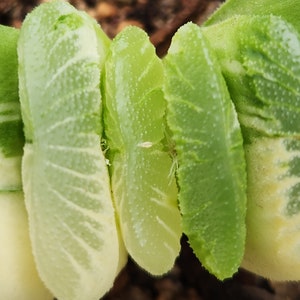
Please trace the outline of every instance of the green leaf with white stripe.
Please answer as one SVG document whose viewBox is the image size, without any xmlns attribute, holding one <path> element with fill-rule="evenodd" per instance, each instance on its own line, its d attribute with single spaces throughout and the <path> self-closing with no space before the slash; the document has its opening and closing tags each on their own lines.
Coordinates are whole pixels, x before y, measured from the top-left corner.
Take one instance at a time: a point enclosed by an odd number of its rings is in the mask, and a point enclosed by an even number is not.
<svg viewBox="0 0 300 300">
<path fill-rule="evenodd" d="M 209 271 L 220 279 L 231 277 L 239 267 L 244 253 L 245 233 L 246 185 L 246 171 L 241 130 L 224 80 L 216 58 L 210 45 L 197 25 L 189 23 L 179 29 L 172 41 L 171 46 L 164 61 L 166 72 L 165 94 L 168 101 L 168 123 L 173 133 L 179 166 L 178 171 L 178 183 L 180 188 L 179 199 L 183 220 L 183 228 L 196 255 Z"/>
<path fill-rule="evenodd" d="M 300 163 L 300 145 L 299 140 L 292 137 L 285 137 L 273 138 L 261 137 L 254 140 L 245 146 L 246 157 L 248 168 L 248 198 L 247 221 L 247 238 L 245 256 L 242 265 L 243 267 L 264 277 L 282 281 L 291 280 L 300 280 L 300 274 L 299 244 L 300 237 L 299 232 L 300 216 L 299 211 Z"/>
<path fill-rule="evenodd" d="M 120 33 L 112 43 L 110 53 L 105 66 L 105 84 L 104 89 L 105 99 L 104 120 L 109 154 L 112 188 L 116 208 L 125 245 L 129 253 L 138 264 L 149 272 L 157 275 L 167 272 L 172 267 L 180 249 L 181 219 L 177 204 L 177 192 L 174 174 L 172 170 L 172 161 L 165 142 L 165 112 L 166 104 L 162 93 L 163 73 L 162 63 L 158 58 L 145 32 L 135 27 L 129 27 Z"/>
<path fill-rule="evenodd" d="M 20 173 L 21 157 L 23 153 L 24 136 L 23 134 L 19 100 L 18 94 L 17 53 L 17 40 L 19 35 L 19 31 L 15 29 L 0 25 L 0 71 L 0 152 L 0 191 L 21 191 L 21 177 Z"/>
<path fill-rule="evenodd" d="M 22 27 L 18 46 L 19 62 L 20 99 L 25 129 L 26 143 L 24 151 L 22 175 L 24 187 L 26 205 L 29 215 L 31 240 L 38 270 L 43 280 L 56 297 L 61 300 L 98 299 L 112 286 L 119 263 L 119 242 L 111 196 L 108 172 L 105 159 L 100 146 L 102 128 L 100 120 L 101 101 L 100 88 L 100 74 L 109 41 L 93 19 L 62 1 L 54 1 L 40 6 L 28 15 Z"/>
<path fill-rule="evenodd" d="M 26 212 L 21 182 L 21 158 L 23 153 L 24 137 L 22 129 L 22 125 L 18 93 L 18 74 L 17 43 L 19 35 L 19 31 L 13 28 L 0 25 L 0 124 L 0 223 L 0 243 L 2 246 L 0 250 L 0 284 L 1 298 L 6 299 L 15 300 L 22 299 L 26 300 L 39 299 L 51 300 L 53 297 L 45 287 L 38 275 L 31 250 L 29 235 L 27 212 Z"/>
<path fill-rule="evenodd" d="M 300 224 L 300 141 L 300 36 L 293 26 L 280 18 L 272 16 L 262 17 L 249 17 L 243 16 L 233 18 L 212 27 L 205 29 L 221 63 L 223 73 L 236 106 L 244 137 L 248 176 L 247 242 L 243 266 L 248 269 L 261 275 L 276 280 L 300 280 L 299 237 L 298 231 Z"/>
</svg>

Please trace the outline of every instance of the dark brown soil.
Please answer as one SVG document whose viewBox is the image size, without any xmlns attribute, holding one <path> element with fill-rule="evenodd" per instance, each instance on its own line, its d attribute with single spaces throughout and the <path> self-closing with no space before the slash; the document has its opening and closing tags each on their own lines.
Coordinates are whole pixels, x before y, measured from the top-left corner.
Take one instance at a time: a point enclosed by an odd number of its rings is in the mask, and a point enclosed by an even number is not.
<svg viewBox="0 0 300 300">
<path fill-rule="evenodd" d="M 104 298 L 104 300 L 197 300 L 293 300 L 300 299 L 300 285 L 296 284 L 283 284 L 277 285 L 244 270 L 240 270 L 233 278 L 222 282 L 218 280 L 203 269 L 200 263 L 193 254 L 184 237 L 183 236 L 181 253 L 173 269 L 166 275 L 162 277 L 153 277 L 143 271 L 130 260 L 125 268 L 116 280 L 114 287 Z M 159 253 L 157 258 L 159 260 Z"/>
<path fill-rule="evenodd" d="M 108 300 L 182 300 L 186 299 L 193 300 L 295 300 L 300 300 L 300 283 L 275 283 L 245 271 L 241 270 L 231 279 L 223 282 L 219 281 L 213 276 L 207 273 L 201 266 L 200 262 L 195 257 L 183 236 L 182 243 L 182 250 L 173 269 L 167 275 L 160 277 L 154 277 L 141 270 L 131 259 L 116 280 L 113 288 L 103 299 Z M 126 26 L 130 24 L 137 25 L 147 31 L 160 56 L 164 55 L 169 45 L 170 40 L 177 28 L 188 21 L 200 24 L 219 6 L 222 1 L 212 0 L 111 0 L 104 1 L 98 0 L 71 0 L 70 2 L 79 9 L 85 10 L 97 20 L 108 35 L 113 37 Z M 26 14 L 43 0 L 0 0 L 0 24 L 20 27 Z M 159 259 L 159 252 L 156 258 Z"/>
</svg>

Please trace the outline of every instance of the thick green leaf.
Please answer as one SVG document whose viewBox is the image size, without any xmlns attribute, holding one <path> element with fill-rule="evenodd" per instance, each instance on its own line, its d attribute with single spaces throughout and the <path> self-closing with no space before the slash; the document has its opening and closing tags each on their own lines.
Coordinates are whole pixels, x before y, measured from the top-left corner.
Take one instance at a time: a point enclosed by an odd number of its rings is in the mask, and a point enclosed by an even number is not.
<svg viewBox="0 0 300 300">
<path fill-rule="evenodd" d="M 275 136 L 298 135 L 300 131 L 300 97 L 300 79 L 299 75 L 300 65 L 300 40 L 299 35 L 293 27 L 280 18 L 272 16 L 260 17 L 239 16 L 227 20 L 222 23 L 204 29 L 205 35 L 209 40 L 218 58 L 232 98 L 239 114 L 239 119 L 246 133 L 244 137 L 248 139 L 257 135 Z"/>
<path fill-rule="evenodd" d="M 105 159 L 100 147 L 101 133 L 100 111 L 101 107 L 100 90 L 100 74 L 107 49 L 108 40 L 95 21 L 85 14 L 78 11 L 64 1 L 54 1 L 40 6 L 27 16 L 23 24 L 18 45 L 19 63 L 20 98 L 25 129 L 26 141 L 24 152 L 22 173 L 26 205 L 29 215 L 31 240 L 38 270 L 44 282 L 59 300 L 98 299 L 112 286 L 119 265 L 119 242 L 111 196 L 108 172 Z"/>
<path fill-rule="evenodd" d="M 179 166 L 178 171 L 178 181 L 180 189 L 179 198 L 180 206 L 183 217 L 183 228 L 195 253 L 205 267 L 220 279 L 230 277 L 238 269 L 244 253 L 245 231 L 246 185 L 246 173 L 242 137 L 237 117 L 217 61 L 211 48 L 199 27 L 190 23 L 182 27 L 175 35 L 168 53 L 165 59 L 166 77 L 165 91 L 168 102 L 168 123 L 174 135 Z"/>
<path fill-rule="evenodd" d="M 299 242 L 300 210 L 300 141 L 300 37 L 298 32 L 289 24 L 278 17 L 271 16 L 263 17 L 251 17 L 243 16 L 233 18 L 205 30 L 218 57 L 232 97 L 236 107 L 243 131 L 248 175 L 248 187 L 247 234 L 246 249 L 243 266 L 250 270 L 263 276 L 277 280 L 300 280 Z"/>
<path fill-rule="evenodd" d="M 106 63 L 105 84 L 104 90 L 105 98 L 104 118 L 110 164 L 112 188 L 115 203 L 125 245 L 129 253 L 138 264 L 152 274 L 161 274 L 167 272 L 172 267 L 180 249 L 181 219 L 177 204 L 177 192 L 174 174 L 172 170 L 172 161 L 164 143 L 165 123 L 164 118 L 166 106 L 162 91 L 163 75 L 162 63 L 156 55 L 147 35 L 141 30 L 135 27 L 129 27 L 119 34 L 112 43 L 110 55 Z"/>
<path fill-rule="evenodd" d="M 0 25 L 0 98 L 0 174 L 0 191 L 21 191 L 21 176 L 20 172 L 21 162 L 21 158 L 23 151 L 24 139 L 18 93 L 18 87 L 17 46 L 17 42 L 19 35 L 19 31 L 10 27 Z"/>
<path fill-rule="evenodd" d="M 294 25 L 300 33 L 300 6 L 298 0 L 238 0 L 227 0 L 209 19 L 205 24 L 208 25 L 212 25 L 218 23 L 236 15 L 267 15 L 271 14 L 276 16 L 280 16 L 286 20 Z"/>
<path fill-rule="evenodd" d="M 18 92 L 18 72 L 17 43 L 19 35 L 19 31 L 10 27 L 0 25 L 0 139 L 0 246 L 0 298 L 14 300 L 22 299 L 26 300 L 39 299 L 50 300 L 54 298 L 45 287 L 39 278 L 33 258 L 30 242 L 27 213 L 25 207 L 21 181 L 21 159 L 23 151 L 24 137 L 22 129 L 22 125 Z"/>
</svg>

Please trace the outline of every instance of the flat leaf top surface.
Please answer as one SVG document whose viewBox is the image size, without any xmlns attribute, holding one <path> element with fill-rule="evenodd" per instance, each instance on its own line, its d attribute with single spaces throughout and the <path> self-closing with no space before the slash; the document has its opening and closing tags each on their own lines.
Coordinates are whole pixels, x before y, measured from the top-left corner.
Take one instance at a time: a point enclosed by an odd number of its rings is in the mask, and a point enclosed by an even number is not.
<svg viewBox="0 0 300 300">
<path fill-rule="evenodd" d="M 150 43 L 146 34 L 141 29 L 130 27 L 123 30 L 112 43 L 111 52 L 106 63 L 105 82 L 105 109 L 104 113 L 105 133 L 107 138 L 111 168 L 111 177 L 113 194 L 124 240 L 128 252 L 138 264 L 152 274 L 161 274 L 166 272 L 172 267 L 180 249 L 179 243 L 181 234 L 180 216 L 177 204 L 177 192 L 174 174 L 172 174 L 172 161 L 165 148 L 164 139 L 165 124 L 164 117 L 166 104 L 162 93 L 163 71 L 161 62 L 155 54 L 154 48 Z"/>
<path fill-rule="evenodd" d="M 105 52 L 106 41 L 98 40 L 102 33 L 96 27 L 94 22 L 86 15 L 77 11 L 65 2 L 54 1 L 40 6 L 28 15 L 22 27 L 18 47 L 20 92 L 22 112 L 25 126 L 26 143 L 23 160 L 23 179 L 26 205 L 28 209 L 33 250 L 41 277 L 58 299 L 99 299 L 112 285 L 116 272 L 119 250 L 117 233 L 110 191 L 108 172 L 100 144 L 101 125 L 100 118 L 100 80 L 101 62 L 104 58 L 99 55 Z"/>
<path fill-rule="evenodd" d="M 257 102 L 256 106 L 260 108 L 261 118 L 265 120 L 266 131 L 272 135 L 299 135 L 300 129 L 300 36 L 292 27 L 279 19 L 270 17 L 270 21 L 265 25 L 258 21 L 253 23 L 254 32 L 249 39 L 244 37 L 241 40 L 241 46 L 245 49 L 242 56 L 247 75 L 253 81 L 251 88 L 256 96 Z"/>
<path fill-rule="evenodd" d="M 181 28 L 174 37 L 168 53 L 165 59 L 166 77 L 165 91 L 168 102 L 168 123 L 174 134 L 179 167 L 178 171 L 179 195 L 180 208 L 183 215 L 183 228 L 194 251 L 204 266 L 212 273 L 221 279 L 231 276 L 238 269 L 244 252 L 246 195 L 245 190 L 246 182 L 244 157 L 241 132 L 237 118 L 218 64 L 208 43 L 198 26 L 190 23 Z"/>
<path fill-rule="evenodd" d="M 205 24 L 208 25 L 212 25 L 230 18 L 235 15 L 268 15 L 270 14 L 282 17 L 296 27 L 299 32 L 300 30 L 300 8 L 298 0 L 287 0 L 283 1 L 265 0 L 249 0 L 245 1 L 235 0 L 227 0 L 208 20 Z"/>
<path fill-rule="evenodd" d="M 227 20 L 222 23 L 205 29 L 205 33 L 208 38 L 218 57 L 232 97 L 239 115 L 240 122 L 247 132 L 244 137 L 251 135 L 280 136 L 293 135 L 298 136 L 300 131 L 300 96 L 300 40 L 298 32 L 289 24 L 280 18 L 272 16 L 260 17 L 239 16 Z"/>
</svg>

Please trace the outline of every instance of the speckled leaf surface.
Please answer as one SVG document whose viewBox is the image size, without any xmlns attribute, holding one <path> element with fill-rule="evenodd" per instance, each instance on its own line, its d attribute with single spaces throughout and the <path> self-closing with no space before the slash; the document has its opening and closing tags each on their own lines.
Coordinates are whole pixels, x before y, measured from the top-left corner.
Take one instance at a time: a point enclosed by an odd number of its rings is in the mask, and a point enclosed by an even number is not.
<svg viewBox="0 0 300 300">
<path fill-rule="evenodd" d="M 243 256 L 245 238 L 246 176 L 245 164 L 241 133 L 237 117 L 217 61 L 208 42 L 197 25 L 189 23 L 181 28 L 174 37 L 168 53 L 165 59 L 166 79 L 165 90 L 168 103 L 168 123 L 174 134 L 178 161 L 178 182 L 180 190 L 179 197 L 180 206 L 183 217 L 183 228 L 195 253 L 205 267 L 220 279 L 228 278 L 237 271 Z"/>
<path fill-rule="evenodd" d="M 298 229 L 300 225 L 300 207 L 299 203 L 300 177 L 300 147 L 299 143 L 300 123 L 300 37 L 297 31 L 289 24 L 280 18 L 272 16 L 262 17 L 244 17 L 231 18 L 219 25 L 214 26 L 214 34 L 207 28 L 207 33 L 221 63 L 222 69 L 237 109 L 239 119 L 243 129 L 248 175 L 248 192 L 247 237 L 246 250 L 243 266 L 263 276 L 277 280 L 300 280 L 299 240 Z"/>
<path fill-rule="evenodd" d="M 145 32 L 135 27 L 130 27 L 123 30 L 112 43 L 111 52 L 106 63 L 105 82 L 104 92 L 105 96 L 105 108 L 104 112 L 105 132 L 108 144 L 112 187 L 114 199 L 125 245 L 129 253 L 138 264 L 152 274 L 161 274 L 166 272 L 172 267 L 180 249 L 181 219 L 177 204 L 177 192 L 174 174 L 172 170 L 172 161 L 165 145 L 165 124 L 164 119 L 166 104 L 162 92 L 163 74 L 162 63 L 155 54 L 154 48 L 151 44 Z"/>
<path fill-rule="evenodd" d="M 19 62 L 20 99 L 25 129 L 26 142 L 23 159 L 22 172 L 26 205 L 29 215 L 31 240 L 38 270 L 43 280 L 55 296 L 61 300 L 90 299 L 99 299 L 112 285 L 115 278 L 119 260 L 119 246 L 113 206 L 111 197 L 108 172 L 104 156 L 101 150 L 100 141 L 102 129 L 100 120 L 100 72 L 105 56 L 108 40 L 94 20 L 62 1 L 55 1 L 38 6 L 26 19 L 22 27 L 18 46 Z"/>
<path fill-rule="evenodd" d="M 235 0 L 227 0 L 205 23 L 207 25 L 212 25 L 223 21 L 236 15 L 272 15 L 279 16 L 291 23 L 297 28 L 298 32 L 300 32 L 300 20 L 299 16 L 300 12 L 300 8 L 298 0 L 287 0 L 283 1 L 265 0 L 249 0 L 245 1 Z"/>
<path fill-rule="evenodd" d="M 299 60 L 300 56 L 299 35 L 292 26 L 280 18 L 272 16 L 262 17 L 255 17 L 242 16 L 229 19 L 218 25 L 205 28 L 204 31 L 212 46 L 217 56 L 228 85 L 229 90 L 239 115 L 239 119 L 247 134 L 243 137 L 249 139 L 249 135 L 254 137 L 258 134 L 273 137 L 291 135 L 297 136 L 300 131 L 300 124 L 298 120 L 300 116 L 299 83 Z M 248 30 L 249 34 L 245 35 Z"/>
</svg>

